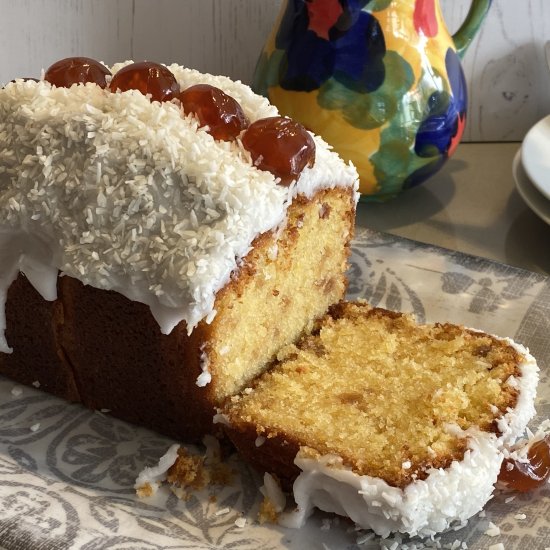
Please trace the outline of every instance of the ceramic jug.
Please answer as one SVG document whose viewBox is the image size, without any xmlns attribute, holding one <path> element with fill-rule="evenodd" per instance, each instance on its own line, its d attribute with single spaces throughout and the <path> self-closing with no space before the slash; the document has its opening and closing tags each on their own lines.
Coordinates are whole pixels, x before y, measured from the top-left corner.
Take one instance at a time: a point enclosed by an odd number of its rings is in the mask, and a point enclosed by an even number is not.
<svg viewBox="0 0 550 550">
<path fill-rule="evenodd" d="M 464 130 L 467 105 L 466 84 L 460 61 L 490 7 L 491 0 L 472 0 L 466 19 L 456 33 L 451 36 L 444 22 L 438 0 L 283 0 L 279 17 L 257 63 L 253 85 L 255 91 L 264 95 L 284 114 L 302 122 L 307 128 L 320 135 L 346 160 L 354 163 L 360 175 L 360 190 L 365 200 L 385 200 L 423 181 L 439 169 L 456 148 Z"/>
</svg>

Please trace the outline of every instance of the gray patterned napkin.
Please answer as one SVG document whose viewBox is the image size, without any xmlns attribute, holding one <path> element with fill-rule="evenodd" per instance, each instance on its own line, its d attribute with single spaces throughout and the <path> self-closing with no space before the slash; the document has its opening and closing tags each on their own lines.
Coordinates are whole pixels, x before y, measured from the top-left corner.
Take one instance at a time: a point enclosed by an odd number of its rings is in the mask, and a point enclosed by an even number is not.
<svg viewBox="0 0 550 550">
<path fill-rule="evenodd" d="M 97 412 L 91 412 L 33 389 L 19 386 L 0 377 L 0 548 L 7 550 L 140 550 L 232 548 L 241 550 L 263 548 L 327 549 L 420 548 L 420 541 L 381 540 L 364 531 L 356 531 L 348 520 L 318 513 L 299 532 L 256 523 L 261 479 L 235 455 L 229 460 L 235 476 L 231 485 L 224 487 L 211 486 L 182 501 L 164 487 L 153 497 L 138 500 L 133 489 L 134 480 L 143 467 L 154 464 L 174 441 Z M 537 356 L 541 372 L 536 424 L 550 416 L 550 281 L 546 277 L 493 262 L 367 230 L 359 230 L 354 240 L 349 298 L 363 297 L 375 305 L 415 313 L 420 321 L 447 320 L 515 339 Z M 462 529 L 441 535 L 434 544 L 453 548 L 488 549 L 501 543 L 506 550 L 550 548 L 550 484 L 528 495 L 496 494 L 483 513 Z M 244 517 L 247 521 L 243 528 L 238 520 Z"/>
</svg>

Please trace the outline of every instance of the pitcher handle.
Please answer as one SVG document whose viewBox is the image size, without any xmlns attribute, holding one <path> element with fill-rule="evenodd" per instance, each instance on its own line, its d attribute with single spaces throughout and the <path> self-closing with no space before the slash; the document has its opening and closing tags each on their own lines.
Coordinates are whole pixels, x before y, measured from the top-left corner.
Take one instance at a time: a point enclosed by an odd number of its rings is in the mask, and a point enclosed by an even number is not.
<svg viewBox="0 0 550 550">
<path fill-rule="evenodd" d="M 462 58 L 480 27 L 491 5 L 492 0 L 472 0 L 470 8 L 464 21 L 458 30 L 452 36 L 457 52 L 460 58 Z"/>
</svg>

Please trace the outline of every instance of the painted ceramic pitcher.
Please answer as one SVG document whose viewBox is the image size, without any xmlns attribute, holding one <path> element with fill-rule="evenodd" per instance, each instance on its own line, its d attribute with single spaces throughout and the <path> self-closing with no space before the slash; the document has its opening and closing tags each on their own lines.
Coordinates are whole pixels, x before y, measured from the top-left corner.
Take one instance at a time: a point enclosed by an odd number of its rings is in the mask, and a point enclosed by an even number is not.
<svg viewBox="0 0 550 550">
<path fill-rule="evenodd" d="M 308 128 L 324 137 L 344 159 L 353 161 L 359 172 L 361 194 L 365 199 L 385 200 L 423 181 L 439 169 L 456 148 L 464 129 L 467 105 L 467 90 L 460 59 L 474 36 L 491 4 L 491 0 L 472 0 L 466 20 L 453 36 L 448 32 L 437 0 L 284 0 L 278 20 L 259 59 L 254 76 L 254 89 L 269 98 L 282 113 L 300 121 Z"/>
</svg>

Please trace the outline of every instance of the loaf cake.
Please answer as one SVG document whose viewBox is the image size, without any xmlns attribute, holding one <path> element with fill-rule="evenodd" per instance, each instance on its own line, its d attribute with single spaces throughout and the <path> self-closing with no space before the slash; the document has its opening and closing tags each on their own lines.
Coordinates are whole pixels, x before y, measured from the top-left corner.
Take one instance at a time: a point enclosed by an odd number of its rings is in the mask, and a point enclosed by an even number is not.
<svg viewBox="0 0 550 550">
<path fill-rule="evenodd" d="M 502 460 L 502 448 L 521 433 L 532 413 L 538 369 L 526 350 L 513 342 L 453 325 L 417 326 L 409 316 L 343 301 L 359 180 L 354 168 L 343 163 L 322 140 L 278 113 L 274 107 L 240 83 L 172 65 L 126 62 L 109 68 L 85 57 L 54 63 L 39 80 L 19 79 L 0 89 L 0 373 L 26 384 L 40 383 L 40 388 L 188 442 L 223 427 L 243 456 L 293 490 L 298 510 L 280 518 L 284 524 L 301 525 L 314 506 L 344 515 L 384 536 L 394 531 L 428 536 L 478 512 L 490 495 Z M 165 475 L 171 458 L 197 470 L 195 458 L 179 455 L 175 446 L 149 476 L 155 483 Z"/>
<path fill-rule="evenodd" d="M 335 304 L 307 336 L 281 350 L 275 367 L 255 380 L 242 394 L 232 397 L 222 413 L 227 432 L 242 455 L 259 469 L 273 475 L 285 489 L 292 491 L 297 508 L 279 517 L 281 525 L 301 526 L 314 507 L 350 517 L 357 524 L 385 537 L 394 531 L 427 537 L 456 525 L 480 511 L 491 495 L 508 445 L 521 435 L 534 413 L 534 401 L 538 376 L 536 362 L 524 347 L 511 341 L 452 324 L 417 325 L 412 316 L 372 307 L 362 301 Z"/>
<path fill-rule="evenodd" d="M 125 62 L 110 69 L 85 57 L 55 63 L 40 80 L 18 79 L 0 89 L 0 373 L 27 385 L 39 381 L 41 389 L 189 442 L 212 431 L 215 409 L 266 369 L 281 347 L 292 342 L 345 293 L 347 266 L 359 185 L 355 169 L 341 161 L 321 139 L 277 116 L 276 109 L 241 83 L 177 66 Z M 259 155 L 250 130 L 266 121 L 280 124 L 268 150 Z M 186 110 L 196 93 L 206 90 L 212 96 L 207 110 Z M 279 148 L 289 165 L 287 173 L 268 157 Z M 304 142 L 288 154 L 287 143 L 298 136 Z M 220 106 L 221 132 L 211 115 Z"/>
</svg>

